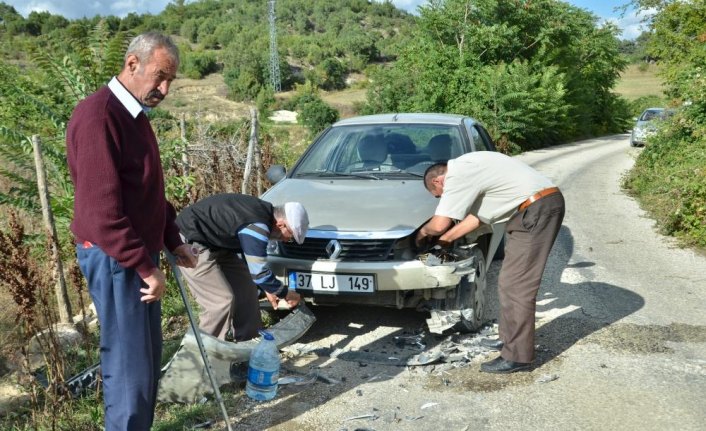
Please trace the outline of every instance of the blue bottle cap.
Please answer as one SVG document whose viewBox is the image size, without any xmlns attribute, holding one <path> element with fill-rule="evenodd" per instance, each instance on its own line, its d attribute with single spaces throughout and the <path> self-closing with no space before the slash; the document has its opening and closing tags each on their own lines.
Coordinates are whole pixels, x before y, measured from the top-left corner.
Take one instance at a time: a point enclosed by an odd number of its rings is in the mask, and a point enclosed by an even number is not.
<svg viewBox="0 0 706 431">
<path fill-rule="evenodd" d="M 260 330 L 259 332 L 265 340 L 272 341 L 276 340 L 275 339 L 273 335 L 268 331 L 264 330 Z"/>
</svg>

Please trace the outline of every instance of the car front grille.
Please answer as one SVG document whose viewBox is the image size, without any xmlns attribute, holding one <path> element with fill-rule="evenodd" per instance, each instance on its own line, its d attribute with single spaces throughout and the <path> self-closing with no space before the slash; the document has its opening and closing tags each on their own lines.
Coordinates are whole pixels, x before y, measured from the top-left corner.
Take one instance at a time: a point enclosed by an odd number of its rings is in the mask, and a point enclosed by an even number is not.
<svg viewBox="0 0 706 431">
<path fill-rule="evenodd" d="M 338 239 L 341 249 L 340 253 L 337 260 L 350 261 L 382 261 L 391 260 L 393 257 L 392 247 L 395 239 L 372 240 L 374 239 Z M 281 250 L 283 257 L 298 259 L 314 260 L 319 259 L 329 259 L 330 257 L 325 248 L 331 240 L 330 239 L 306 238 L 303 244 L 289 243 L 281 243 Z"/>
</svg>

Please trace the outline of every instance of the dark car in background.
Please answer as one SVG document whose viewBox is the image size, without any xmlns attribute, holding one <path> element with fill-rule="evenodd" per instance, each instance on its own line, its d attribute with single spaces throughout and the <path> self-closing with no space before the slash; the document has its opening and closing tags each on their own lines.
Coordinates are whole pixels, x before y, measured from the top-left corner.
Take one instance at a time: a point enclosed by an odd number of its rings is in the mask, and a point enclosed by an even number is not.
<svg viewBox="0 0 706 431">
<path fill-rule="evenodd" d="M 414 248 L 415 232 L 433 216 L 438 201 L 424 188 L 422 176 L 428 166 L 473 151 L 495 151 L 494 145 L 484 127 L 472 118 L 458 115 L 404 113 L 354 117 L 337 122 L 322 133 L 287 173 L 281 165 L 268 169 L 268 179 L 275 185 L 261 197 L 275 204 L 297 200 L 306 207 L 310 220 L 310 227 L 303 244 L 270 242 L 268 260 L 277 277 L 314 304 L 341 304 L 350 303 L 453 312 L 468 329 L 475 329 L 485 322 L 486 272 L 504 233 L 504 224 L 483 227 L 455 243 L 452 249 L 423 252 Z"/>
</svg>

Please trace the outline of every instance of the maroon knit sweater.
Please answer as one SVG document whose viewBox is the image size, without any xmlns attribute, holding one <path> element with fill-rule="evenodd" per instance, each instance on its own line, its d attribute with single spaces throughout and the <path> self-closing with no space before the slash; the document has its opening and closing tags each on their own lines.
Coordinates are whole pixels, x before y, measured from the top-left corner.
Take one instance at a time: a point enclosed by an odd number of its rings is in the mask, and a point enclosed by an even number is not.
<svg viewBox="0 0 706 431">
<path fill-rule="evenodd" d="M 149 255 L 158 252 L 166 245 L 171 251 L 182 243 L 179 237 L 174 208 L 166 201 L 164 193 L 164 182 L 157 141 L 148 119 L 143 112 L 134 119 L 108 87 L 104 86 L 78 104 L 73 113 L 67 128 L 67 155 L 70 172 L 75 187 L 74 218 L 70 227 L 78 244 L 87 241 L 95 244 L 124 267 L 135 269 L 142 278 L 149 276 L 156 267 Z"/>
</svg>

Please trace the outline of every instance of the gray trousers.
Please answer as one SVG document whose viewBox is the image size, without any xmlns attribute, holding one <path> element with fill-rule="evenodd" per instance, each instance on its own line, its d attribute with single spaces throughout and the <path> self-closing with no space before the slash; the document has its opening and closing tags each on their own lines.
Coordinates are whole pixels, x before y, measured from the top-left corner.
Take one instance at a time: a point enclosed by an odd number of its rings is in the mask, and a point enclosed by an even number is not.
<svg viewBox="0 0 706 431">
<path fill-rule="evenodd" d="M 233 338 L 237 341 L 249 340 L 257 336 L 262 324 L 258 296 L 258 289 L 253 281 L 246 263 L 235 252 L 227 250 L 212 250 L 199 243 L 192 244 L 199 252 L 197 267 L 192 269 L 186 268 L 180 268 L 188 284 L 191 291 L 200 307 L 199 322 L 200 330 L 225 341 L 227 332 L 232 329 Z"/>
<path fill-rule="evenodd" d="M 529 363 L 534 359 L 535 316 L 536 296 L 540 286 L 542 276 L 549 254 L 563 221 L 565 206 L 563 195 L 559 192 L 544 197 L 533 203 L 523 211 L 517 213 L 507 221 L 505 255 L 498 281 L 498 291 L 500 307 L 499 338 L 505 343 L 500 355 L 505 359 L 516 362 Z"/>
</svg>

